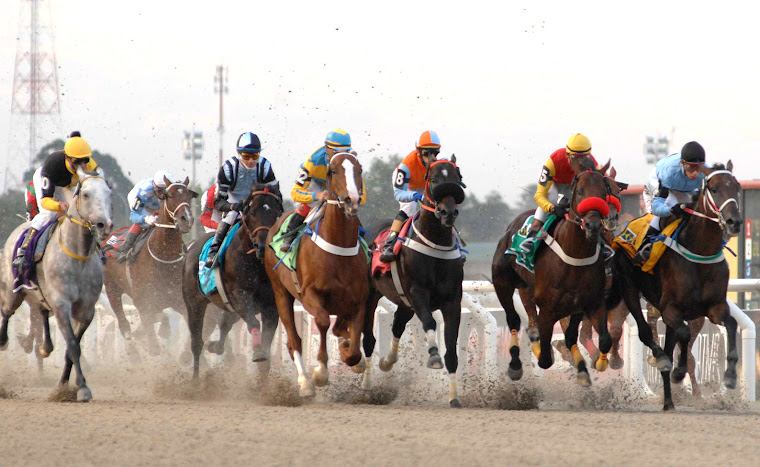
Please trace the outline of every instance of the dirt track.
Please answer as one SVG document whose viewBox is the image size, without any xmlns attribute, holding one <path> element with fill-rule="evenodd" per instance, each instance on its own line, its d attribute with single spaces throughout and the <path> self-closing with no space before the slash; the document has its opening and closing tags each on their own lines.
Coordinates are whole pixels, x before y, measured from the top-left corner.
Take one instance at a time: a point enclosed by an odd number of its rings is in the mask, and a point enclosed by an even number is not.
<svg viewBox="0 0 760 467">
<path fill-rule="evenodd" d="M 481 388 L 463 395 L 463 402 L 471 408 L 449 410 L 440 391 L 409 379 L 410 375 L 386 378 L 368 395 L 359 390 L 354 375 L 339 375 L 313 402 L 301 403 L 293 379 L 273 375 L 267 387 L 260 387 L 241 367 L 207 371 L 197 386 L 190 383 L 187 373 L 174 367 L 128 368 L 89 372 L 88 382 L 96 399 L 87 404 L 48 401 L 59 372 L 51 368 L 40 378 L 29 368 L 10 369 L 4 364 L 0 371 L 0 417 L 4 421 L 2 464 L 205 464 L 324 465 L 336 463 L 382 465 L 545 464 L 570 463 L 698 465 L 754 462 L 760 454 L 757 438 L 760 407 L 721 397 L 695 405 L 683 399 L 677 413 L 661 413 L 658 400 L 627 402 L 613 394 L 625 392 L 616 382 L 587 391 L 574 387 L 564 374 L 540 384 L 536 381 L 494 389 Z"/>
</svg>

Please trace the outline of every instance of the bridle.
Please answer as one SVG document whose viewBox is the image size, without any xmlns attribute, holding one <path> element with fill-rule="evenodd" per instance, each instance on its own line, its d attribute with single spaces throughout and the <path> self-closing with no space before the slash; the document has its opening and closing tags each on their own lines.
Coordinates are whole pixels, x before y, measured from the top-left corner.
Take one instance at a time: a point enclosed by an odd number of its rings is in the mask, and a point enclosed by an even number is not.
<svg viewBox="0 0 760 467">
<path fill-rule="evenodd" d="M 430 172 L 432 167 L 440 163 L 446 163 L 452 165 L 456 171 L 458 175 L 460 174 L 458 166 L 452 161 L 445 159 L 440 159 L 430 163 L 427 167 L 426 173 L 424 178 L 426 182 L 424 194 L 424 199 L 433 206 L 430 206 L 424 203 L 421 203 L 421 207 L 426 210 L 434 213 L 438 212 L 438 202 L 432 198 L 430 184 L 431 186 Z M 452 181 L 452 183 L 457 183 L 464 187 L 464 185 L 461 181 L 461 174 L 458 181 Z"/>
<path fill-rule="evenodd" d="M 571 193 L 570 206 L 566 220 L 580 226 L 583 231 L 586 227 L 586 222 L 584 216 L 588 211 L 597 210 L 603 219 L 609 217 L 609 204 L 616 204 L 619 210 L 620 204 L 618 199 L 612 195 L 610 184 L 606 176 L 599 172 L 590 169 L 576 174 L 571 184 Z M 604 199 L 597 197 L 590 197 L 586 198 L 579 203 L 577 213 L 574 207 L 575 188 L 580 178 L 583 174 L 599 174 L 605 183 L 606 195 Z"/>
<path fill-rule="evenodd" d="M 253 192 L 249 195 L 250 199 L 246 205 L 243 216 L 241 216 L 241 225 L 245 231 L 252 245 L 256 245 L 255 235 L 260 231 L 269 231 L 272 226 L 260 226 L 250 229 L 246 223 L 246 216 L 253 201 L 256 196 L 261 195 L 274 197 L 277 202 L 277 205 L 281 212 L 283 211 L 282 202 L 279 196 L 273 192 L 267 187 L 262 190 L 258 190 Z M 256 251 L 254 247 L 245 253 L 250 254 Z"/>
<path fill-rule="evenodd" d="M 337 205 L 343 211 L 345 203 L 337 196 L 333 192 L 331 186 L 332 170 L 329 166 L 329 162 L 328 161 L 327 181 L 326 185 L 326 189 L 331 197 L 335 199 L 330 199 L 326 201 L 326 204 L 331 205 Z M 332 157 L 343 155 L 349 156 L 358 163 L 358 161 L 354 155 L 345 151 L 340 153 L 335 153 Z"/>
<path fill-rule="evenodd" d="M 183 207 L 187 209 L 189 215 L 191 210 L 190 204 L 187 202 L 180 203 L 173 211 L 170 211 L 167 206 L 168 202 L 168 198 L 172 197 L 168 193 L 169 189 L 174 186 L 185 187 L 183 188 L 187 189 L 186 185 L 182 183 L 173 183 L 167 187 L 163 190 L 165 194 L 165 198 L 162 204 L 165 212 L 167 213 L 168 217 L 172 220 L 172 224 L 164 224 L 154 223 L 153 225 L 156 227 L 173 229 L 177 229 L 176 221 L 177 213 Z"/>
<path fill-rule="evenodd" d="M 76 199 L 75 206 L 77 217 L 84 219 L 80 212 L 80 197 L 79 195 L 84 182 L 91 179 L 103 179 L 110 189 L 110 185 L 101 175 L 89 175 L 79 180 L 74 195 Z M 86 256 L 79 255 L 71 251 L 64 245 L 60 230 L 58 235 L 59 241 L 59 245 L 64 253 L 70 257 L 81 261 L 85 261 L 92 257 L 98 247 L 97 242 L 93 242 L 95 246 L 90 248 L 92 251 Z M 86 220 L 83 222 L 65 212 L 64 218 L 75 224 L 87 229 L 90 236 L 93 236 L 92 229 L 92 224 Z"/>
<path fill-rule="evenodd" d="M 726 225 L 726 221 L 722 214 L 722 210 L 729 204 L 732 203 L 736 204 L 738 209 L 738 201 L 734 198 L 730 198 L 725 201 L 718 207 L 714 200 L 712 194 L 708 188 L 708 182 L 713 176 L 723 174 L 729 175 L 736 180 L 732 172 L 728 170 L 716 170 L 703 178 L 701 190 L 702 194 L 702 201 L 705 211 L 713 214 L 717 217 L 713 217 L 701 213 L 690 208 L 683 209 L 684 211 L 692 215 L 696 216 L 718 223 L 721 229 L 725 231 Z"/>
</svg>

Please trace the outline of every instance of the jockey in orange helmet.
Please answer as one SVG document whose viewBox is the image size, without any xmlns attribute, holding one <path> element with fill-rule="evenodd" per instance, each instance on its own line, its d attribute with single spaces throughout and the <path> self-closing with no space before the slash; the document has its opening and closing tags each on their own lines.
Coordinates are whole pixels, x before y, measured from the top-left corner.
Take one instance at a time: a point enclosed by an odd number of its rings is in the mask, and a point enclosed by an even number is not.
<svg viewBox="0 0 760 467">
<path fill-rule="evenodd" d="M 566 212 L 572 191 L 571 184 L 576 174 L 570 162 L 589 158 L 595 168 L 599 170 L 599 165 L 591 154 L 591 144 L 589 138 L 579 133 L 570 136 L 566 147 L 554 151 L 544 165 L 541 171 L 534 199 L 538 205 L 526 239 L 520 244 L 520 249 L 524 252 L 530 252 L 539 232 L 550 212 L 562 218 Z M 557 195 L 562 197 L 560 202 L 555 205 L 547 198 L 553 185 Z"/>
<path fill-rule="evenodd" d="M 396 257 L 393 250 L 396 239 L 405 221 L 416 214 L 420 210 L 419 203 L 423 198 L 425 187 L 425 182 L 424 178 L 429 165 L 436 160 L 441 148 L 440 139 L 434 131 L 425 131 L 417 140 L 415 149 L 404 158 L 394 171 L 392 181 L 394 189 L 394 197 L 400 204 L 400 210 L 394 220 L 380 256 L 380 261 L 388 263 L 393 261 Z"/>
</svg>

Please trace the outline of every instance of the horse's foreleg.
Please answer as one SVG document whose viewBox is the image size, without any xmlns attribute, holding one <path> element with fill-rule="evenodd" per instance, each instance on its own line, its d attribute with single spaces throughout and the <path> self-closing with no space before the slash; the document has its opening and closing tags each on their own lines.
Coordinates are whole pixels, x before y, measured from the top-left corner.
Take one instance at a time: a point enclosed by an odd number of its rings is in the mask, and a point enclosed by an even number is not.
<svg viewBox="0 0 760 467">
<path fill-rule="evenodd" d="M 696 369 L 696 362 L 692 353 L 692 349 L 697 337 L 702 329 L 705 320 L 704 316 L 691 321 L 688 324 L 690 331 L 690 338 L 688 352 L 688 358 L 687 362 L 689 375 L 692 388 L 692 395 L 697 398 L 701 397 L 701 390 L 697 380 L 695 371 Z"/>
<path fill-rule="evenodd" d="M 531 349 L 534 354 L 538 358 L 541 351 L 541 346 L 539 340 L 538 322 L 539 320 L 536 303 L 530 292 L 527 290 L 520 289 L 518 292 L 529 320 L 528 326 L 526 329 L 526 333 L 528 336 L 531 343 Z"/>
<path fill-rule="evenodd" d="M 684 321 L 680 319 L 678 311 L 668 304 L 662 311 L 663 320 L 668 327 L 673 330 L 673 337 L 678 344 L 680 349 L 678 364 L 672 371 L 671 376 L 673 382 L 677 383 L 681 383 L 687 372 L 687 361 L 690 336 L 690 330 Z"/>
<path fill-rule="evenodd" d="M 278 316 L 276 307 L 270 305 L 263 308 L 261 314 L 262 327 L 261 338 L 261 343 L 259 347 L 260 354 L 258 356 L 256 347 L 254 350 L 253 361 L 263 362 L 269 360 L 270 356 L 271 348 L 278 324 Z M 269 365 L 266 363 L 266 370 L 268 371 Z"/>
<path fill-rule="evenodd" d="M 540 348 L 538 359 L 539 368 L 546 369 L 552 366 L 553 362 L 553 355 L 551 341 L 554 326 L 555 322 L 553 317 L 554 315 L 553 310 L 547 310 L 546 312 L 542 311 L 538 318 L 538 325 Z M 577 341 L 577 322 L 575 325 L 576 339 Z M 573 328 L 570 325 L 568 329 Z M 572 346 L 568 346 L 572 350 Z"/>
<path fill-rule="evenodd" d="M 728 346 L 726 370 L 724 374 L 724 385 L 729 389 L 735 389 L 737 380 L 736 365 L 738 360 L 737 343 L 737 330 L 738 324 L 735 318 L 730 315 L 728 305 L 723 302 L 708 309 L 707 315 L 713 323 L 719 323 L 721 318 L 727 332 Z"/>
<path fill-rule="evenodd" d="M 675 409 L 672 399 L 670 373 L 670 369 L 661 371 L 662 381 L 663 379 L 664 403 L 663 410 L 666 411 Z M 672 327 L 666 325 L 666 332 L 664 352 L 668 358 L 672 361 L 673 353 L 676 344 L 675 331 Z"/>
<path fill-rule="evenodd" d="M 303 305 L 312 315 L 320 334 L 320 340 L 317 358 L 318 364 L 314 369 L 312 375 L 312 382 L 318 387 L 324 387 L 328 382 L 329 377 L 328 366 L 327 339 L 327 332 L 331 324 L 329 313 L 325 309 L 320 306 L 316 306 L 311 304 L 307 305 L 308 299 Z M 339 345 L 341 357 L 345 362 L 346 355 L 345 354 L 349 344 L 344 338 Z M 354 343 L 358 348 L 358 343 Z"/>
<path fill-rule="evenodd" d="M 393 316 L 392 329 L 392 335 L 391 348 L 388 354 L 380 359 L 379 366 L 381 370 L 385 372 L 390 371 L 393 366 L 398 360 L 399 343 L 405 329 L 406 325 L 414 315 L 413 310 L 405 305 L 399 305 Z"/>
<path fill-rule="evenodd" d="M 629 287 L 625 289 L 623 295 L 626 306 L 637 323 L 639 338 L 642 343 L 651 349 L 655 362 L 655 366 L 662 372 L 666 371 L 669 373 L 672 368 L 672 359 L 668 357 L 664 351 L 654 339 L 651 327 L 643 315 L 639 301 L 639 294 L 637 290 Z"/>
<path fill-rule="evenodd" d="M 599 355 L 598 359 L 595 359 L 595 367 L 597 371 L 605 371 L 607 367 L 607 356 L 612 346 L 612 339 L 607 324 L 607 311 L 601 306 L 596 315 L 597 330 L 599 337 Z"/>
<path fill-rule="evenodd" d="M 371 389 L 372 360 L 372 356 L 374 352 L 376 341 L 374 334 L 374 325 L 375 313 L 380 296 L 381 295 L 371 290 L 365 309 L 364 320 L 362 332 L 363 335 L 362 342 L 365 360 L 364 365 L 364 375 L 361 382 L 361 387 L 366 390 Z M 357 365 L 354 367 L 360 367 L 363 365 Z"/>
<path fill-rule="evenodd" d="M 205 301 L 193 303 L 189 302 L 186 297 L 187 321 L 189 330 L 191 337 L 191 351 L 193 355 L 193 379 L 199 379 L 199 372 L 200 358 L 203 347 L 203 338 L 202 334 L 205 314 L 205 310 L 207 305 Z"/>
<path fill-rule="evenodd" d="M 80 362 L 81 350 L 79 343 L 82 336 L 94 314 L 94 309 L 88 320 L 79 323 L 76 334 L 73 327 L 72 307 L 71 303 L 64 301 L 58 301 L 55 313 L 59 328 L 63 335 L 67 345 L 65 365 L 59 384 L 61 386 L 67 386 L 70 376 L 72 365 L 76 372 L 76 381 L 78 389 L 77 399 L 81 401 L 87 401 L 91 399 L 92 395 L 86 385 L 85 379 L 82 373 Z"/>
<path fill-rule="evenodd" d="M 446 345 L 446 352 L 444 357 L 445 363 L 449 378 L 449 402 L 451 407 L 458 408 L 462 406 L 458 396 L 456 373 L 458 365 L 457 345 L 461 316 L 461 299 L 443 307 L 442 310 L 444 321 L 444 337 Z"/>
<path fill-rule="evenodd" d="M 76 381 L 78 389 L 77 400 L 81 402 L 86 402 L 92 399 L 92 394 L 90 390 L 86 385 L 86 381 L 81 368 L 81 339 L 91 323 L 94 316 L 94 309 L 86 315 L 82 321 L 78 321 L 76 325 L 75 337 L 77 350 L 80 354 L 72 358 L 76 375 Z"/>
<path fill-rule="evenodd" d="M 616 370 L 622 368 L 624 364 L 624 359 L 619 355 L 620 343 L 623 333 L 623 328 L 628 311 L 628 309 L 622 304 L 621 304 L 608 312 L 609 331 L 612 341 L 609 363 L 611 368 Z"/>
<path fill-rule="evenodd" d="M 248 331 L 251 337 L 251 345 L 253 353 L 252 356 L 252 361 L 259 362 L 267 360 L 269 348 L 262 348 L 261 335 L 262 323 L 256 318 L 257 310 L 252 307 L 245 312 L 243 317 Z"/>
<path fill-rule="evenodd" d="M 45 310 L 40 310 L 40 314 L 42 319 L 43 343 L 37 347 L 36 352 L 39 358 L 47 358 L 51 354 L 54 349 L 51 337 L 49 322 L 49 311 Z"/>
<path fill-rule="evenodd" d="M 437 324 L 432 315 L 432 311 L 429 306 L 430 302 L 430 291 L 420 287 L 411 287 L 411 299 L 415 313 L 422 323 L 423 329 L 426 334 L 427 349 L 429 354 L 428 361 L 426 366 L 431 369 L 442 369 L 444 365 L 439 353 L 438 346 L 436 339 L 436 332 Z"/>
<path fill-rule="evenodd" d="M 8 325 L 10 317 L 12 316 L 23 301 L 23 293 L 10 294 L 10 300 L 6 299 L 0 301 L 0 350 L 6 350 L 8 343 Z"/>
<path fill-rule="evenodd" d="M 598 319 L 594 320 L 584 317 L 581 322 L 580 326 L 579 339 L 580 343 L 585 347 L 593 362 L 595 364 L 600 357 L 600 349 L 597 348 L 593 341 L 593 330 L 596 328 L 598 334 L 601 334 L 597 325 Z M 606 328 L 606 312 L 602 310 L 601 313 L 605 313 L 605 330 Z"/>
<path fill-rule="evenodd" d="M 573 356 L 569 348 L 566 346 L 564 338 L 563 340 L 555 340 L 551 343 L 560 353 L 563 359 L 569 363 L 574 364 Z M 568 327 L 570 322 L 569 316 L 564 318 L 560 319 L 560 325 L 563 333 L 566 333 Z"/>
<path fill-rule="evenodd" d="M 570 350 L 573 356 L 575 366 L 577 370 L 576 381 L 580 386 L 589 387 L 591 382 L 586 363 L 578 347 L 577 342 L 579 327 L 583 317 L 582 313 L 577 313 L 570 316 L 570 320 L 567 328 L 565 332 L 565 344 Z M 544 350 L 542 345 L 542 355 Z M 544 339 L 542 335 L 542 344 Z M 541 364 L 540 359 L 538 364 Z"/>
<path fill-rule="evenodd" d="M 302 397 L 314 397 L 316 394 L 314 386 L 309 376 L 305 371 L 302 354 L 302 342 L 295 325 L 295 321 L 293 305 L 294 299 L 282 285 L 276 286 L 273 280 L 273 285 L 277 307 L 280 319 L 287 334 L 287 344 L 289 352 L 298 372 L 299 395 Z"/>
<path fill-rule="evenodd" d="M 125 315 L 123 307 L 122 298 L 123 291 L 113 283 L 110 287 L 106 287 L 106 293 L 109 303 L 118 323 L 119 330 L 124 339 L 130 339 L 132 335 L 131 326 Z"/>
<path fill-rule="evenodd" d="M 219 339 L 215 341 L 208 340 L 207 350 L 212 353 L 219 355 L 223 355 L 225 343 L 229 332 L 232 327 L 240 318 L 239 316 L 233 313 L 223 310 L 220 318 L 218 322 L 219 334 Z M 212 332 L 214 330 L 208 330 Z"/>
<path fill-rule="evenodd" d="M 509 350 L 511 358 L 508 369 L 508 375 L 511 380 L 517 380 L 521 379 L 523 372 L 522 364 L 520 358 L 520 349 L 518 339 L 518 334 L 521 324 L 521 319 L 514 306 L 513 298 L 514 288 L 511 284 L 501 284 L 497 287 L 497 282 L 495 277 L 495 289 L 500 302 L 505 312 L 506 318 L 511 334 L 510 339 Z"/>
</svg>

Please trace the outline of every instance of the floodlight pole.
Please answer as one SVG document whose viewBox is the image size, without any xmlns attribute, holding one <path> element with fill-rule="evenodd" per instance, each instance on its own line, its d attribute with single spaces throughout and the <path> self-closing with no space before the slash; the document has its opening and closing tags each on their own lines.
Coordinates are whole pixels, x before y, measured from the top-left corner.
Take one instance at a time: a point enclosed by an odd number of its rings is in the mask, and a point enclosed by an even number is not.
<svg viewBox="0 0 760 467">
<path fill-rule="evenodd" d="M 223 119 L 223 95 L 228 93 L 228 89 L 227 85 L 229 72 L 227 66 L 219 65 L 216 70 L 217 73 L 214 78 L 215 83 L 215 87 L 214 89 L 215 93 L 219 94 L 219 123 L 217 128 L 219 135 L 219 157 L 218 162 L 220 168 L 223 161 L 223 136 L 224 132 Z"/>
</svg>

